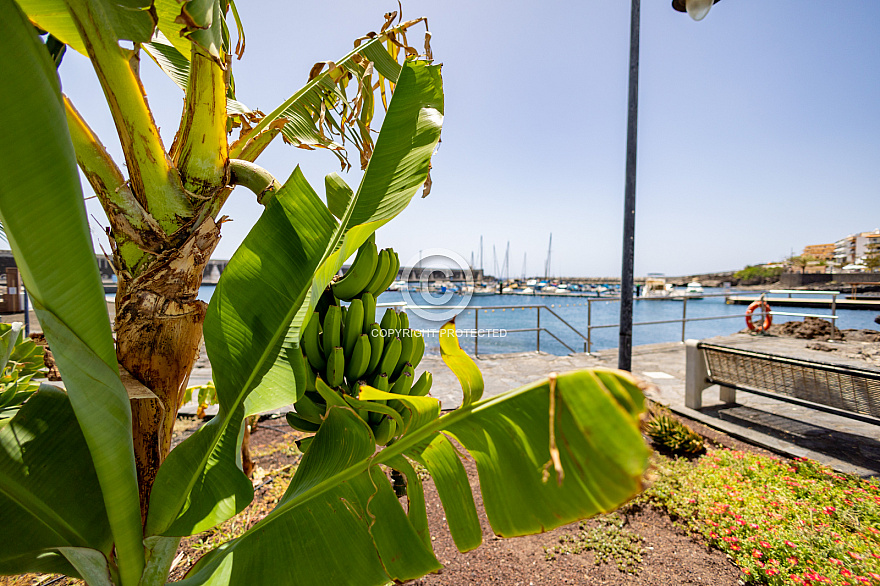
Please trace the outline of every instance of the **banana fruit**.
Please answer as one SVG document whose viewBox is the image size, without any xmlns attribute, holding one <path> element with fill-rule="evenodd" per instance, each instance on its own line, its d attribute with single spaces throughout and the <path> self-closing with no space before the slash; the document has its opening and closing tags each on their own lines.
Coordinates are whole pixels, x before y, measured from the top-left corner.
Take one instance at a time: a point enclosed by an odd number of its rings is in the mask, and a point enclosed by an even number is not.
<svg viewBox="0 0 880 586">
<path fill-rule="evenodd" d="M 372 237 L 358 250 L 357 256 L 348 270 L 343 277 L 330 286 L 336 298 L 344 300 L 351 300 L 365 290 L 374 277 L 379 257 L 376 245 Z"/>
<path fill-rule="evenodd" d="M 398 255 L 389 247 L 378 252 L 373 235 L 359 248 L 355 259 L 344 275 L 329 286 L 337 299 L 344 301 L 350 301 L 368 293 L 374 298 L 386 290 L 396 278 L 399 271 L 400 263 Z"/>
<path fill-rule="evenodd" d="M 407 314 L 388 307 L 378 320 L 376 299 L 397 276 L 399 269 L 399 256 L 391 249 L 378 250 L 372 235 L 359 250 L 355 259 L 344 276 L 333 281 L 319 298 L 318 306 L 301 333 L 301 347 L 307 371 L 305 392 L 287 418 L 289 425 L 301 431 L 314 434 L 323 422 L 329 404 L 341 404 L 328 392 L 344 395 L 358 396 L 360 385 L 367 384 L 379 390 L 401 395 L 424 396 L 431 390 L 432 374 L 425 372 L 416 380 L 415 370 L 425 354 L 425 340 L 421 333 L 411 329 Z M 388 445 L 402 432 L 393 418 L 379 412 L 358 408 L 357 413 L 371 427 L 377 445 Z M 402 412 L 403 403 L 393 400 L 386 403 Z M 375 401 L 383 405 L 387 401 Z"/>
</svg>

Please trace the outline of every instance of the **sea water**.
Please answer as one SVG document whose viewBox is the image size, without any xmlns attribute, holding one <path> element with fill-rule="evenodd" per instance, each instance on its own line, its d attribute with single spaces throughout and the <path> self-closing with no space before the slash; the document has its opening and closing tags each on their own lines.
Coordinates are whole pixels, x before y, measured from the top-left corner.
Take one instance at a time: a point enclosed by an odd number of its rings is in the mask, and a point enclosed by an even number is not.
<svg viewBox="0 0 880 586">
<path fill-rule="evenodd" d="M 540 351 L 564 356 L 572 351 L 585 352 L 588 337 L 591 351 L 618 347 L 620 302 L 616 300 L 600 298 L 506 294 L 473 297 L 467 302 L 462 296 L 446 296 L 438 307 L 446 313 L 449 307 L 465 307 L 456 317 L 456 328 L 461 331 L 460 340 L 462 348 L 469 352 L 474 352 L 474 329 L 480 333 L 478 348 L 480 354 L 533 351 L 538 348 L 538 333 L 534 331 L 516 332 L 511 330 L 533 329 L 538 326 L 538 309 L 533 307 L 524 308 L 515 306 L 545 306 L 540 311 L 540 326 L 548 331 L 540 333 Z M 682 341 L 682 325 L 680 321 L 659 324 L 637 325 L 641 322 L 661 322 L 681 319 L 684 310 L 688 319 L 715 317 L 723 318 L 688 322 L 683 337 L 699 339 L 735 333 L 746 327 L 744 319 L 745 305 L 726 304 L 724 295 L 710 295 L 737 291 L 705 287 L 703 299 L 687 299 L 686 307 L 682 300 L 660 299 L 635 299 L 633 310 L 633 345 Z M 411 328 L 423 331 L 429 352 L 438 352 L 436 332 L 445 320 L 429 319 L 438 311 L 417 311 L 410 309 L 408 313 Z M 877 311 L 837 309 L 837 327 L 841 329 L 878 329 L 874 321 Z M 412 300 L 419 305 L 434 305 L 441 294 L 406 293 L 388 291 L 382 294 L 377 301 L 381 304 L 397 304 Z M 780 311 L 825 316 L 830 315 L 830 309 L 780 308 Z M 208 302 L 214 290 L 214 285 L 201 287 L 199 298 Z M 804 318 L 778 315 L 772 318 L 775 324 Z M 385 309 L 377 309 L 377 322 Z"/>
</svg>

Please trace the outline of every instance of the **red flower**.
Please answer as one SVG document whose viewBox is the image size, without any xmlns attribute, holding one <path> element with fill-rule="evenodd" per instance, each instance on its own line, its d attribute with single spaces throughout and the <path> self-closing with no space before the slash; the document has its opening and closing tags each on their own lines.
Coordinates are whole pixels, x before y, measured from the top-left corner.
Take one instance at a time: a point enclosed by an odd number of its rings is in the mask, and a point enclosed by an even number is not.
<svg viewBox="0 0 880 586">
<path fill-rule="evenodd" d="M 785 545 L 792 548 L 796 548 L 797 546 L 796 544 L 788 540 L 784 541 Z"/>
</svg>

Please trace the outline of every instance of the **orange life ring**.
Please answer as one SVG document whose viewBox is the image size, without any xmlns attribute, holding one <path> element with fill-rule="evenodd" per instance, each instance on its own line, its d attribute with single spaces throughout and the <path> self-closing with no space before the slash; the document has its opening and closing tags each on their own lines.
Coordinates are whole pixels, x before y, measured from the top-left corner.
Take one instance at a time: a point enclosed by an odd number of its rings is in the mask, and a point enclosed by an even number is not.
<svg viewBox="0 0 880 586">
<path fill-rule="evenodd" d="M 772 320 L 771 309 L 769 305 L 766 301 L 758 300 L 751 303 L 747 309 L 745 315 L 746 324 L 751 331 L 767 331 L 772 324 Z M 759 324 L 753 323 L 752 318 L 753 311 L 760 307 L 764 317 L 763 323 Z"/>
</svg>

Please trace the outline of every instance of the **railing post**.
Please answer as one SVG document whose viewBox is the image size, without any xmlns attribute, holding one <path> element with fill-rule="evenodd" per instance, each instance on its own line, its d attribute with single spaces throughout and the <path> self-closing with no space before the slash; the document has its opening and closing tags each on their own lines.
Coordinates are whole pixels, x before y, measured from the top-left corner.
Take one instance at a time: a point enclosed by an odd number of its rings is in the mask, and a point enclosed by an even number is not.
<svg viewBox="0 0 880 586">
<path fill-rule="evenodd" d="M 591 353 L 591 334 L 592 330 L 591 319 L 591 312 L 592 300 L 588 299 L 588 308 L 587 323 L 588 321 L 587 328 L 587 353 Z"/>
<path fill-rule="evenodd" d="M 24 322 L 25 338 L 28 338 L 30 335 L 29 302 L 27 291 L 22 284 L 23 299 L 24 315 Z"/>
<path fill-rule="evenodd" d="M 683 301 L 682 324 L 682 336 L 681 340 L 683 344 L 686 339 L 685 335 L 686 327 L 686 315 L 687 301 L 687 297 L 684 297 Z"/>
<path fill-rule="evenodd" d="M 475 309 L 475 325 L 474 329 L 475 333 L 474 342 L 475 342 L 474 355 L 478 357 L 478 350 L 479 330 L 478 321 L 479 309 Z"/>
<path fill-rule="evenodd" d="M 831 311 L 831 315 L 836 317 L 836 294 L 832 295 Z M 836 319 L 830 319 L 832 332 L 831 338 L 834 339 L 835 337 L 835 333 Z"/>
<path fill-rule="evenodd" d="M 540 315 L 541 306 L 537 306 L 537 323 L 536 327 L 537 343 L 537 351 L 540 352 L 540 336 L 541 332 L 540 319 L 541 313 Z"/>
</svg>

